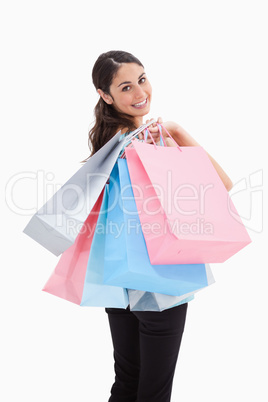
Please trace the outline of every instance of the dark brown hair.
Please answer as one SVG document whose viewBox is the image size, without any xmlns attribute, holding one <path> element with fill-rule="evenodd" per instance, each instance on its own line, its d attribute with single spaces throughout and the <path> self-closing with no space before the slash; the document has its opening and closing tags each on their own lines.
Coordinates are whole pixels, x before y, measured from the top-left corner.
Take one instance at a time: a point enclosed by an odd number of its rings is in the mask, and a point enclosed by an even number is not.
<svg viewBox="0 0 268 402">
<path fill-rule="evenodd" d="M 91 150 L 91 155 L 95 153 L 116 134 L 119 129 L 126 128 L 129 130 L 133 130 L 136 128 L 132 116 L 118 112 L 113 106 L 108 104 L 100 97 L 100 98 L 94 109 L 95 117 L 95 124 L 90 130 L 88 136 L 88 144 Z M 110 51 L 100 55 L 93 66 L 92 75 L 93 83 L 96 89 L 100 89 L 105 93 L 110 95 L 110 87 L 115 76 L 122 63 L 135 63 L 143 67 L 142 63 L 134 56 L 128 52 L 120 51 Z"/>
</svg>

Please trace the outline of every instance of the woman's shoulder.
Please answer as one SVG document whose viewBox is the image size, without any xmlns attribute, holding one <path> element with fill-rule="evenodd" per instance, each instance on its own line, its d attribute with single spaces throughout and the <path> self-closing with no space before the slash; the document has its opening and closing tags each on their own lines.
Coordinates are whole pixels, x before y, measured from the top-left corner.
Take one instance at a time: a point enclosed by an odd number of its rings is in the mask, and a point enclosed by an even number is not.
<svg viewBox="0 0 268 402">
<path fill-rule="evenodd" d="M 126 127 L 119 127 L 118 131 L 121 130 L 121 135 L 126 135 L 129 131 L 130 130 Z"/>
<path fill-rule="evenodd" d="M 120 139 L 124 138 L 129 132 L 129 129 L 127 128 L 119 128 L 118 132 L 120 130 L 121 130 L 121 134 Z"/>
</svg>

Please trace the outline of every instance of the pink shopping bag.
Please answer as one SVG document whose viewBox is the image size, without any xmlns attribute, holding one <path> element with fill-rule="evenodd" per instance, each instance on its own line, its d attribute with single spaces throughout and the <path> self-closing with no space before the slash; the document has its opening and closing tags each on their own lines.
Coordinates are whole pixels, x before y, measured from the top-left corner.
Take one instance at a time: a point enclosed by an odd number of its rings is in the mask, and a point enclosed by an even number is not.
<svg viewBox="0 0 268 402">
<path fill-rule="evenodd" d="M 81 304 L 88 259 L 95 228 L 96 226 L 102 202 L 104 190 L 103 189 L 89 215 L 83 225 L 73 244 L 62 254 L 58 263 L 54 271 L 44 287 L 43 290 L 54 295 L 79 305 Z"/>
<path fill-rule="evenodd" d="M 195 264 L 202 263 L 223 262 L 251 242 L 250 238 L 232 202 L 226 189 L 206 153 L 202 147 L 161 147 L 134 140 L 132 148 L 125 148 L 126 157 L 133 190 L 141 224 L 151 264 Z"/>
</svg>

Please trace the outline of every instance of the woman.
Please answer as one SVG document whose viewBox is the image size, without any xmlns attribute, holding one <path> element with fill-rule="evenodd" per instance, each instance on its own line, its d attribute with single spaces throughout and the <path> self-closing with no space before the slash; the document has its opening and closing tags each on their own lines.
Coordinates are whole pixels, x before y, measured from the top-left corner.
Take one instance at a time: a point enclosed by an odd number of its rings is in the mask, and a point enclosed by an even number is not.
<svg viewBox="0 0 268 402">
<path fill-rule="evenodd" d="M 187 309 L 187 302 L 179 305 L 160 312 L 144 311 L 133 311 L 122 309 L 107 308 L 114 350 L 115 368 L 115 382 L 112 387 L 109 402 L 170 402 L 174 373 L 184 328 Z M 121 51 L 110 51 L 99 56 L 93 68 L 92 75 L 94 85 L 100 97 L 95 109 L 96 123 L 89 133 L 89 142 L 93 155 L 121 129 L 123 134 L 133 130 L 143 124 L 143 117 L 149 113 L 152 96 L 152 89 L 141 62 L 131 54 Z M 182 146 L 195 146 L 199 144 L 180 126 L 173 122 L 165 122 L 164 125 L 177 143 Z M 213 164 L 228 191 L 232 186 L 230 179 L 213 158 L 209 156 Z M 158 127 L 155 123 L 149 128 L 155 141 L 159 141 Z M 166 138 L 167 145 L 174 145 Z M 157 123 L 162 123 L 161 117 Z M 143 133 L 139 136 L 143 140 Z"/>
</svg>

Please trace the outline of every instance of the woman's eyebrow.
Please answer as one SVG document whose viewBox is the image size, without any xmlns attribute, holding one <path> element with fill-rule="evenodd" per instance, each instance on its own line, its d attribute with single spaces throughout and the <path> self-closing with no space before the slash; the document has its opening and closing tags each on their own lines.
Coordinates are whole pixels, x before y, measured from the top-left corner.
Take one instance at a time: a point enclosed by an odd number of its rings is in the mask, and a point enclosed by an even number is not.
<svg viewBox="0 0 268 402">
<path fill-rule="evenodd" d="M 126 81 L 121 83 L 117 86 L 119 87 L 126 84 L 131 84 L 131 81 Z M 138 79 L 139 81 L 142 77 L 142 76 L 146 74 L 144 71 L 139 77 Z"/>
</svg>

